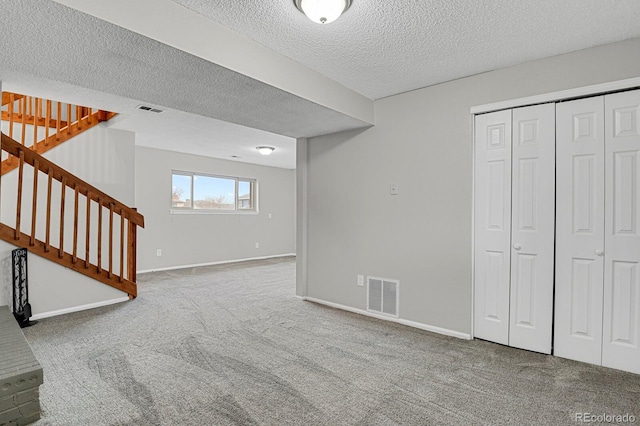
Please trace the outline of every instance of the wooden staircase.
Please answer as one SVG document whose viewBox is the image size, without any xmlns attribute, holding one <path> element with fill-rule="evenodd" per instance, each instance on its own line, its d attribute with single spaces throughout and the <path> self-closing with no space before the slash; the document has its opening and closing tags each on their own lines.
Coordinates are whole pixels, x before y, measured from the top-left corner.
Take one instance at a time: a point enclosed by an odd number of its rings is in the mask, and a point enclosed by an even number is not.
<svg viewBox="0 0 640 426">
<path fill-rule="evenodd" d="M 97 125 L 114 117 L 115 113 L 97 109 L 8 92 L 2 92 L 2 102 L 1 119 L 8 123 L 7 135 L 37 153 L 41 154 L 61 144 L 79 134 Z M 2 175 L 18 167 L 18 163 L 10 157 L 2 161 L 0 169 Z"/>
<path fill-rule="evenodd" d="M 61 106 L 57 104 L 57 114 L 52 119 L 50 100 L 45 103 L 45 118 L 41 118 L 41 105 L 35 102 L 35 110 L 29 111 L 26 107 L 29 97 L 13 94 L 7 94 L 8 104 L 3 93 L 2 103 L 10 108 L 2 111 L 2 116 L 38 127 L 44 124 L 44 138 L 39 140 L 35 137 L 32 145 L 26 144 L 23 137 L 22 144 L 6 134 L 1 133 L 2 176 L 0 180 L 3 204 L 15 199 L 15 208 L 9 215 L 4 204 L 0 228 L 0 239 L 19 247 L 127 293 L 132 298 L 136 298 L 136 261 L 137 227 L 144 227 L 144 217 L 133 208 L 127 206 L 48 160 L 40 154 L 102 121 L 108 119 L 112 113 L 76 106 L 76 113 L 68 110 L 66 114 L 60 114 Z M 20 112 L 16 114 L 11 106 L 22 100 L 26 101 L 19 106 Z M 49 129 L 56 129 L 50 136 Z M 63 121 L 64 116 L 72 118 Z M 16 169 L 15 173 L 7 173 Z"/>
</svg>

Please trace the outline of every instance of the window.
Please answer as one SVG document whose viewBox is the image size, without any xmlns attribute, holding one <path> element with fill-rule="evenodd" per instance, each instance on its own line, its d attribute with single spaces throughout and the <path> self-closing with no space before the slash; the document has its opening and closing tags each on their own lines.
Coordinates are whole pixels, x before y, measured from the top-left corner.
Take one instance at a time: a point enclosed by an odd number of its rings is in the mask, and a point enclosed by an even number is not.
<svg viewBox="0 0 640 426">
<path fill-rule="evenodd" d="M 232 212 L 242 211 L 257 212 L 256 193 L 257 183 L 255 179 L 249 179 L 234 177 L 198 174 L 189 172 L 172 171 L 172 180 L 171 209 L 192 211 L 197 210 L 207 211 Z"/>
</svg>

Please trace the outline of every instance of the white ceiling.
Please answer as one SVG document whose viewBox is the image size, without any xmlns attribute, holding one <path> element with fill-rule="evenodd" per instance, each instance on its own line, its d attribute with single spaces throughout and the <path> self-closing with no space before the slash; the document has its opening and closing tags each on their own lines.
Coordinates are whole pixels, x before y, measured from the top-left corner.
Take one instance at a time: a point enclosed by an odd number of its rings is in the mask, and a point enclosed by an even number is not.
<svg viewBox="0 0 640 426">
<path fill-rule="evenodd" d="M 282 168 L 294 169 L 296 154 L 295 139 L 269 132 L 160 106 L 146 102 L 143 105 L 162 108 L 164 112 L 160 114 L 139 110 L 142 101 L 82 88 L 70 84 L 47 80 L 13 72 L 0 71 L 2 90 L 30 95 L 113 111 L 120 112 L 117 116 L 105 124 L 112 128 L 136 132 L 136 145 L 141 146 L 229 160 Z M 261 145 L 268 145 L 277 149 L 269 156 L 262 156 L 255 148 Z"/>
<path fill-rule="evenodd" d="M 363 127 L 369 124 L 340 111 L 340 101 L 335 108 L 277 84 L 243 74 L 191 51 L 185 52 L 158 37 L 141 35 L 144 31 L 126 29 L 59 3 L 98 4 L 145 27 L 159 20 L 153 13 L 131 13 L 142 0 L 136 2 L 85 0 L 1 0 L 0 75 L 4 90 L 13 90 L 107 109 L 122 113 L 112 126 L 135 131 L 139 145 L 229 159 L 235 154 L 241 161 L 287 168 L 295 168 L 295 137 L 310 136 Z M 294 7 L 293 0 L 252 1 L 216 0 L 154 0 L 155 14 L 163 13 L 168 5 L 216 25 L 231 29 L 240 46 L 243 39 L 253 39 L 265 53 L 268 49 L 307 67 L 369 98 L 377 99 L 473 74 L 598 45 L 640 36 L 640 0 L 481 0 L 354 0 L 350 9 L 337 21 L 325 26 L 312 23 Z M 162 33 L 177 36 L 196 31 L 176 16 L 174 25 L 161 27 Z M 299 70 L 287 74 L 286 61 L 276 64 L 285 81 L 290 74 L 292 87 L 305 88 Z M 274 56 L 259 55 L 241 60 L 258 69 L 275 64 Z M 164 114 L 152 115 L 135 110 L 141 103 L 165 109 Z M 270 157 L 259 156 L 254 147 L 265 144 L 278 148 Z M 230 44 L 226 55 L 239 57 Z"/>
<path fill-rule="evenodd" d="M 3 31 L 0 41 L 0 79 L 3 83 L 3 90 L 13 91 L 110 110 L 123 115 L 113 126 L 136 132 L 136 141 L 139 145 L 285 168 L 295 169 L 295 138 L 318 135 L 367 126 L 367 123 L 144 36 L 49 0 L 1 0 L 0 27 Z M 165 113 L 153 115 L 135 110 L 141 104 L 160 107 Z M 271 145 L 277 149 L 268 157 L 259 155 L 255 148 L 261 145 Z"/>
<path fill-rule="evenodd" d="M 172 0 L 190 9 L 253 39 L 267 47 L 295 60 L 372 99 L 377 99 L 463 77 L 538 59 L 640 36 L 640 0 L 355 0 L 344 15 L 331 24 L 321 25 L 313 23 L 294 7 L 293 0 L 246 1 L 228 0 Z"/>
</svg>

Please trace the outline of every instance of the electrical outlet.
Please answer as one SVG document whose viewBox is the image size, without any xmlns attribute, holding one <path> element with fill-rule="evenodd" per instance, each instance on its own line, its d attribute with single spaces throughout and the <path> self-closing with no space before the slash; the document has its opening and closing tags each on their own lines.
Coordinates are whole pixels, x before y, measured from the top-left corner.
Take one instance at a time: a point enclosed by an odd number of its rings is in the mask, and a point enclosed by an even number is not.
<svg viewBox="0 0 640 426">
<path fill-rule="evenodd" d="M 258 249 L 259 249 L 259 242 L 256 242 L 255 244 L 255 248 Z"/>
<path fill-rule="evenodd" d="M 362 275 L 357 275 L 357 285 L 360 286 L 364 286 L 364 276 Z"/>
<path fill-rule="evenodd" d="M 161 257 L 162 255 L 162 249 L 157 249 L 156 251 L 156 255 L 157 257 Z"/>
</svg>

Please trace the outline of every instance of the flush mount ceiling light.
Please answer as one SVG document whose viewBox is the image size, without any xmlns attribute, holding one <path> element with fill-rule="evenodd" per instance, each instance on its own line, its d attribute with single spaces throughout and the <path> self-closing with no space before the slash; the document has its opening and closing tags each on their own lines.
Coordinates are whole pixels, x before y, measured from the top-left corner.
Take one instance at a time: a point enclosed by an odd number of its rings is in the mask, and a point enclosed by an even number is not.
<svg viewBox="0 0 640 426">
<path fill-rule="evenodd" d="M 296 7 L 306 15 L 311 20 L 320 24 L 326 24 L 335 21 L 345 11 L 351 6 L 351 0 L 294 0 Z"/>
<path fill-rule="evenodd" d="M 255 148 L 260 152 L 260 154 L 267 156 L 265 155 L 270 155 L 275 149 L 274 147 L 268 146 L 259 146 Z"/>
</svg>

